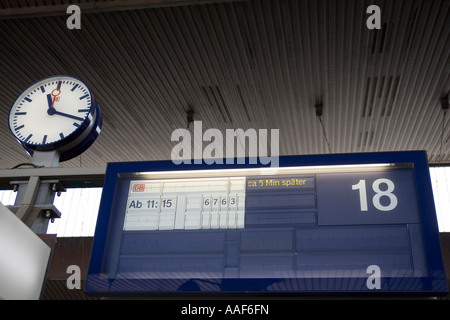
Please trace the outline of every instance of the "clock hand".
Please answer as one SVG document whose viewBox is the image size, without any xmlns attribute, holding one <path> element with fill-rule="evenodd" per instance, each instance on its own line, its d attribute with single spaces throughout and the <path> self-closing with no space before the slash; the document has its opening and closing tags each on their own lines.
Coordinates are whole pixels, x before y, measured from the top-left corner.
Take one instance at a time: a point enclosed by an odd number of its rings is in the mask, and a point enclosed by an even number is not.
<svg viewBox="0 0 450 320">
<path fill-rule="evenodd" d="M 84 119 L 83 118 L 72 115 L 62 112 L 56 111 L 55 107 L 54 109 L 54 105 L 57 95 L 58 97 L 61 92 L 60 88 L 61 86 L 61 82 L 59 79 L 57 86 L 57 88 L 53 90 L 51 94 L 47 94 L 47 99 L 49 107 L 47 111 L 48 115 L 58 115 L 70 118 L 79 121 L 84 121 Z M 50 97 L 53 96 L 53 99 Z"/>
<path fill-rule="evenodd" d="M 83 118 L 72 115 L 66 113 L 60 112 L 57 111 L 53 108 L 50 114 L 53 114 L 62 116 L 70 118 L 76 120 L 80 121 L 84 121 L 84 119 Z"/>
<path fill-rule="evenodd" d="M 52 99 L 51 94 L 47 94 L 48 107 L 51 108 L 52 108 L 53 104 L 53 100 Z"/>
<path fill-rule="evenodd" d="M 61 93 L 60 86 L 61 88 L 61 82 L 62 81 L 58 80 L 57 88 L 52 91 L 53 100 L 51 105 L 50 108 L 53 108 L 54 106 L 55 101 L 57 96 Z"/>
<path fill-rule="evenodd" d="M 61 88 L 61 82 L 59 79 L 58 82 L 56 89 L 55 89 L 50 93 L 52 94 L 47 94 L 47 99 L 49 107 L 47 111 L 48 114 L 51 115 L 55 114 L 54 104 L 57 96 L 61 93 L 60 86 Z M 53 100 L 52 98 L 51 96 L 53 96 Z"/>
</svg>

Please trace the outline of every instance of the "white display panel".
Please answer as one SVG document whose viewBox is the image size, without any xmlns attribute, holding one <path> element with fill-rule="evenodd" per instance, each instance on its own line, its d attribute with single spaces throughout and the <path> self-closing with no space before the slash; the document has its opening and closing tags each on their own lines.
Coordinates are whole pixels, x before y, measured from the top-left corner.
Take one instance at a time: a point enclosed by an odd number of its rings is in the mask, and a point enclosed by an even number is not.
<svg viewBox="0 0 450 320">
<path fill-rule="evenodd" d="M 0 203 L 0 300 L 35 300 L 39 299 L 43 285 L 51 249 L 29 228 L 8 209 Z"/>
<path fill-rule="evenodd" d="M 170 179 L 166 180 L 133 180 L 130 184 L 125 220 L 123 230 L 164 230 L 197 229 L 235 229 L 244 228 L 245 208 L 245 177 L 227 177 L 223 178 Z"/>
</svg>

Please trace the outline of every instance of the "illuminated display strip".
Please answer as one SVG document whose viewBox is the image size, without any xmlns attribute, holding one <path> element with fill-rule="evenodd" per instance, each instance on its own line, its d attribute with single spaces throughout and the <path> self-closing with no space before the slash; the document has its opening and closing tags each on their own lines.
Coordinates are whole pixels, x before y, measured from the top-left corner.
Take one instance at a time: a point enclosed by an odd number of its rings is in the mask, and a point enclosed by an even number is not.
<svg viewBox="0 0 450 320">
<path fill-rule="evenodd" d="M 123 230 L 129 231 L 138 230 L 163 230 L 186 229 L 235 229 L 244 228 L 245 212 L 245 177 L 230 177 L 224 178 L 172 179 L 168 180 L 134 180 L 130 183 L 125 220 Z"/>
</svg>

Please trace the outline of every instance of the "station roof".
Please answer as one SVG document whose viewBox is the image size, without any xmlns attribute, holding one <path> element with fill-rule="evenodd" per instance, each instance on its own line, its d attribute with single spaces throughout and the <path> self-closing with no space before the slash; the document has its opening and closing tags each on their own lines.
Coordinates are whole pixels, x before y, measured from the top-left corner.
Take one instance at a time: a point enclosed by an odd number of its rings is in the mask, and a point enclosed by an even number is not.
<svg viewBox="0 0 450 320">
<path fill-rule="evenodd" d="M 0 168 L 10 168 L 21 162 L 29 162 L 30 158 L 9 131 L 7 119 L 9 110 L 16 97 L 29 85 L 42 78 L 58 74 L 67 74 L 81 79 L 90 87 L 103 113 L 103 130 L 94 145 L 81 156 L 60 165 L 64 167 L 95 167 L 118 161 L 169 160 L 174 143 L 170 136 L 176 128 L 187 128 L 187 112 L 194 111 L 194 120 L 202 121 L 203 129 L 279 129 L 280 155 L 389 151 L 396 150 L 426 150 L 431 163 L 450 162 L 450 129 L 439 100 L 450 92 L 450 2 L 443 0 L 408 0 L 362 1 L 358 0 L 204 1 L 109 0 L 71 1 L 81 8 L 81 30 L 69 30 L 66 25 L 68 4 L 63 0 L 12 0 L 0 2 Z M 371 15 L 366 10 L 371 5 L 378 5 L 381 11 L 381 29 L 369 30 L 366 23 Z M 322 127 L 314 107 L 319 104 L 323 106 Z"/>
</svg>

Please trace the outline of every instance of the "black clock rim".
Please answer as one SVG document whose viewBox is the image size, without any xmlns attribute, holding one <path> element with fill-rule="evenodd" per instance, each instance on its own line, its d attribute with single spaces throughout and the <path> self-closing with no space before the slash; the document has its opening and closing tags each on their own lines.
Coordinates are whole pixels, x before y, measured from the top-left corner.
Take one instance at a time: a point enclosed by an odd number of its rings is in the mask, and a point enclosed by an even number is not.
<svg viewBox="0 0 450 320">
<path fill-rule="evenodd" d="M 65 145 L 70 143 L 79 137 L 90 124 L 94 118 L 97 105 L 94 97 L 90 89 L 85 82 L 80 79 L 73 76 L 67 75 L 55 75 L 46 77 L 34 82 L 21 92 L 16 98 L 11 106 L 8 116 L 8 126 L 10 131 L 18 142 L 24 146 L 28 153 L 31 153 L 27 150 L 29 149 L 37 151 L 51 151 L 59 149 Z M 38 83 L 48 79 L 55 78 L 59 77 L 65 77 L 72 78 L 82 83 L 86 88 L 91 98 L 91 107 L 89 113 L 79 127 L 69 135 L 60 140 L 55 142 L 51 142 L 47 144 L 30 144 L 23 141 L 17 137 L 11 127 L 9 119 L 10 119 L 13 106 L 15 105 L 17 101 L 22 95 L 25 92 Z M 89 115 L 91 115 L 91 120 Z"/>
<path fill-rule="evenodd" d="M 64 151 L 60 156 L 60 162 L 66 161 L 76 157 L 86 151 L 95 141 L 99 135 L 102 127 L 103 122 L 103 118 L 100 109 L 96 103 L 96 112 L 95 121 L 93 126 L 87 136 L 79 143 L 73 147 L 69 149 Z"/>
</svg>

